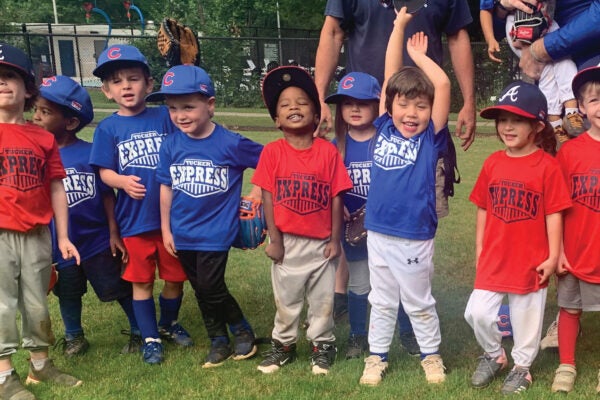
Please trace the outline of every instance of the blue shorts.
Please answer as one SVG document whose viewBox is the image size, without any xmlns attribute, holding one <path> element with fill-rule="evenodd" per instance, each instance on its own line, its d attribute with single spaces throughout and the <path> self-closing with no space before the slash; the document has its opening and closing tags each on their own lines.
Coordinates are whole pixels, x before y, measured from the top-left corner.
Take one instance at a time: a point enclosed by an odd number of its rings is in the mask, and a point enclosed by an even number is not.
<svg viewBox="0 0 600 400">
<path fill-rule="evenodd" d="M 66 298 L 75 298 L 83 296 L 87 291 L 87 281 L 89 281 L 99 299 L 104 302 L 107 302 L 132 296 L 132 288 L 131 284 L 121 278 L 122 266 L 120 255 L 113 257 L 109 248 L 100 253 L 84 261 L 79 265 L 73 265 L 62 268 L 58 270 L 58 280 L 53 290 L 54 294 L 59 297 Z"/>
</svg>

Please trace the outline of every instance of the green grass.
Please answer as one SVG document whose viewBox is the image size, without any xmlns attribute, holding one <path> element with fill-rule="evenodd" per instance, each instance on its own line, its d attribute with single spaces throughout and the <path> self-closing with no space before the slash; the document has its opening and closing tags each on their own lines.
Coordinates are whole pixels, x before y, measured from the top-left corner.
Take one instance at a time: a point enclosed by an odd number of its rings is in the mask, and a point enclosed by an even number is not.
<svg viewBox="0 0 600 400">
<path fill-rule="evenodd" d="M 450 201 L 451 215 L 441 221 L 436 239 L 436 270 L 433 285 L 442 332 L 441 352 L 448 370 L 447 382 L 440 385 L 427 385 L 418 360 L 405 354 L 395 341 L 391 350 L 389 373 L 378 388 L 360 387 L 358 381 L 364 365 L 362 360 L 344 360 L 348 327 L 345 322 L 335 328 L 340 356 L 328 376 L 315 377 L 310 372 L 309 351 L 303 331 L 299 332 L 299 359 L 270 377 L 256 370 L 260 357 L 244 361 L 227 361 L 224 366 L 208 370 L 200 368 L 209 345 L 193 292 L 187 283 L 179 319 L 195 339 L 195 346 L 185 351 L 167 343 L 165 363 L 159 366 L 146 366 L 137 355 L 118 355 L 127 338 L 118 333 L 127 327 L 127 321 L 116 303 L 101 304 L 91 290 L 84 298 L 83 324 L 92 347 L 84 357 L 66 360 L 57 348 L 50 352 L 57 365 L 83 379 L 85 384 L 78 388 L 65 388 L 43 383 L 31 389 L 41 399 L 161 399 L 366 399 L 478 399 L 501 398 L 499 391 L 501 379 L 484 390 L 470 389 L 469 379 L 481 351 L 463 317 L 464 310 L 474 279 L 474 243 L 475 207 L 467 200 L 484 158 L 502 146 L 493 135 L 479 135 L 469 152 L 458 152 L 462 183 L 456 186 L 456 194 Z M 259 336 L 269 336 L 275 310 L 270 281 L 270 263 L 261 248 L 254 251 L 231 250 L 226 279 L 230 287 Z M 594 331 L 600 327 L 597 316 L 588 313 L 583 316 L 583 335 L 578 344 L 578 374 L 575 392 L 568 396 L 572 399 L 594 399 L 599 360 Z M 559 360 L 556 352 L 540 352 L 532 369 L 535 384 L 521 397 L 527 399 L 563 399 L 550 393 L 550 385 Z M 49 299 L 55 335 L 60 338 L 63 329 L 55 296 L 50 294 Z M 553 319 L 557 310 L 553 283 L 549 291 L 545 327 Z M 281 136 L 277 131 L 243 133 L 249 138 L 265 143 Z M 19 351 L 14 358 L 18 373 L 24 376 L 27 369 L 24 351 Z M 80 136 L 89 139 L 92 131 L 88 128 Z"/>
</svg>

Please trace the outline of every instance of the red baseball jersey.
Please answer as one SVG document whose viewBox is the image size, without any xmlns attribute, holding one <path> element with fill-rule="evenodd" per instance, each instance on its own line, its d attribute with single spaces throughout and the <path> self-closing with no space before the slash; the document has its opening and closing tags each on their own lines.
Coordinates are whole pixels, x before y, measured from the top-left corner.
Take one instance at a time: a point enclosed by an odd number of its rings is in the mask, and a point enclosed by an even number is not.
<svg viewBox="0 0 600 400">
<path fill-rule="evenodd" d="M 50 182 L 54 179 L 62 179 L 66 176 L 54 136 L 50 133 L 35 125 L 29 123 L 24 125 L 12 124 L 0 124 L 0 229 L 25 232 L 39 225 L 45 225 L 49 224 L 53 215 L 50 193 Z"/>
<path fill-rule="evenodd" d="M 545 216 L 566 209 L 571 205 L 567 190 L 558 162 L 541 149 L 530 155 L 522 157 L 509 157 L 503 150 L 494 153 L 485 161 L 469 199 L 477 206 L 486 210 L 486 222 L 484 230 L 483 246 L 476 271 L 475 288 L 497 292 L 524 294 L 537 291 L 548 284 L 540 285 L 536 268 L 549 256 L 549 247 L 546 229 Z"/>
<path fill-rule="evenodd" d="M 352 184 L 340 155 L 334 145 L 324 139 L 316 138 L 309 149 L 300 150 L 294 149 L 284 138 L 265 145 L 251 182 L 272 193 L 275 223 L 281 232 L 318 239 L 327 239 L 331 234 L 332 215 L 331 210 L 332 199 L 343 192 L 352 188 Z"/>
<path fill-rule="evenodd" d="M 600 252 L 596 241 L 600 236 L 600 142 L 591 138 L 587 132 L 578 137 L 563 144 L 557 156 L 569 190 L 573 206 L 566 211 L 564 217 L 564 248 L 565 254 L 571 266 L 570 272 L 578 278 L 584 281 L 600 285 Z"/>
</svg>

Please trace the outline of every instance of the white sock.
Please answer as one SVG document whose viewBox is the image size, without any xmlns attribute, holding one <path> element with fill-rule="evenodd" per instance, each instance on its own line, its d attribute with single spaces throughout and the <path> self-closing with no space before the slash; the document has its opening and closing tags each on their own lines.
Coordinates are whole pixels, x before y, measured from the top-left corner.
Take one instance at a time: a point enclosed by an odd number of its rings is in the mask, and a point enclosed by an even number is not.
<svg viewBox="0 0 600 400">
<path fill-rule="evenodd" d="M 14 368 L 11 368 L 11 369 L 4 371 L 0 371 L 0 384 L 4 384 L 9 376 L 11 375 L 14 370 Z"/>
<path fill-rule="evenodd" d="M 558 119 L 560 120 L 552 121 L 550 122 L 551 126 L 555 129 L 560 126 L 562 126 L 562 120 Z"/>
<path fill-rule="evenodd" d="M 565 115 L 571 114 L 574 113 L 578 113 L 578 108 L 565 108 Z"/>
</svg>

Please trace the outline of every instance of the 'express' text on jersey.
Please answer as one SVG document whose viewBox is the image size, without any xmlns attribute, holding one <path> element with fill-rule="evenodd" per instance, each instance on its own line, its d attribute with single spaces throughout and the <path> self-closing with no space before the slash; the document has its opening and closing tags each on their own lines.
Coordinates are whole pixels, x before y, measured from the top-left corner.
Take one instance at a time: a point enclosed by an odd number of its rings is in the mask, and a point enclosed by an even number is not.
<svg viewBox="0 0 600 400">
<path fill-rule="evenodd" d="M 5 186 L 12 187 L 24 192 L 42 186 L 44 179 L 45 171 L 43 167 L 43 159 L 35 155 L 31 149 L 5 148 L 3 153 L 0 156 L 0 184 Z"/>
<path fill-rule="evenodd" d="M 523 183 L 513 181 L 503 180 L 489 185 L 489 193 L 491 200 L 492 214 L 508 223 L 528 219 L 535 219 L 539 211 L 540 202 L 542 197 L 540 193 L 527 189 Z"/>
<path fill-rule="evenodd" d="M 143 132 L 132 134 L 130 139 L 117 144 L 120 167 L 123 170 L 129 166 L 134 166 L 142 168 L 146 168 L 155 169 L 158 162 L 160 145 L 166 134 L 160 134 L 156 131 Z"/>
<path fill-rule="evenodd" d="M 421 138 L 416 138 L 406 139 L 400 136 L 392 135 L 388 137 L 382 132 L 378 137 L 374 151 L 373 160 L 378 166 L 385 170 L 389 170 L 403 168 L 414 164 L 417 158 L 421 142 Z"/>
<path fill-rule="evenodd" d="M 282 178 L 276 178 L 275 182 L 276 190 L 273 202 L 281 204 L 285 207 L 299 214 L 308 214 L 323 209 L 327 209 L 330 203 L 331 187 L 329 183 L 317 180 L 316 176 L 308 174 L 294 173 L 290 177 Z"/>
<path fill-rule="evenodd" d="M 229 172 L 228 167 L 214 166 L 212 160 L 205 160 L 187 159 L 182 163 L 170 165 L 170 173 L 172 181 L 172 188 L 184 192 L 190 196 L 196 198 L 209 195 L 218 192 L 227 192 L 229 184 Z"/>
</svg>

